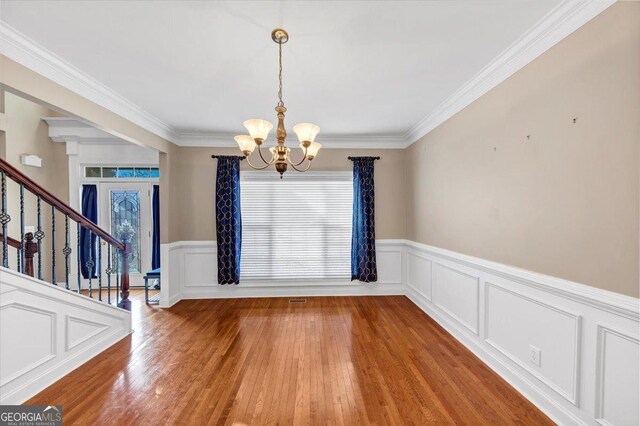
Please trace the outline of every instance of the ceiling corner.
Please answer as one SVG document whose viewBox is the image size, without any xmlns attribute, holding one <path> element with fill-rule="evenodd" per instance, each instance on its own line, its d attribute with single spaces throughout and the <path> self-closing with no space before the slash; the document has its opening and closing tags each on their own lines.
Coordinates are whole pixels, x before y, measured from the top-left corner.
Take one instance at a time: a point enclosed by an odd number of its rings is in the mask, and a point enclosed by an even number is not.
<svg viewBox="0 0 640 426">
<path fill-rule="evenodd" d="M 617 0 L 564 0 L 553 9 L 473 77 L 457 90 L 434 110 L 424 117 L 405 134 L 409 146 L 414 143 L 522 68 L 612 5 Z"/>
</svg>

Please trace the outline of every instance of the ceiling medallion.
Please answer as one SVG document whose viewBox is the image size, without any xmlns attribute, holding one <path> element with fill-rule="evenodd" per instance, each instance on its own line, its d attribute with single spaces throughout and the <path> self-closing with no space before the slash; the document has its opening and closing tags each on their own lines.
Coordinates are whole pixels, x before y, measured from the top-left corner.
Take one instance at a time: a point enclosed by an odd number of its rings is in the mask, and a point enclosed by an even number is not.
<svg viewBox="0 0 640 426">
<path fill-rule="evenodd" d="M 260 171 L 274 164 L 281 178 L 287 170 L 289 163 L 296 171 L 303 172 L 309 170 L 312 161 L 316 156 L 321 147 L 320 143 L 314 141 L 320 129 L 317 125 L 310 123 L 301 123 L 292 127 L 299 140 L 300 147 L 303 151 L 303 158 L 298 162 L 292 161 L 290 155 L 291 149 L 285 146 L 285 141 L 287 134 L 284 124 L 284 114 L 287 110 L 282 99 L 282 47 L 289 39 L 289 35 L 285 30 L 277 28 L 272 31 L 271 36 L 274 42 L 278 44 L 279 54 L 279 87 L 278 96 L 279 100 L 275 109 L 277 113 L 278 123 L 276 131 L 277 144 L 269 149 L 271 156 L 270 160 L 266 160 L 260 148 L 274 125 L 270 121 L 259 119 L 247 119 L 243 124 L 248 131 L 250 135 L 239 135 L 234 138 L 252 168 Z M 254 166 L 248 159 L 257 146 L 258 152 L 262 165 Z M 307 160 L 307 166 L 299 167 Z"/>
</svg>

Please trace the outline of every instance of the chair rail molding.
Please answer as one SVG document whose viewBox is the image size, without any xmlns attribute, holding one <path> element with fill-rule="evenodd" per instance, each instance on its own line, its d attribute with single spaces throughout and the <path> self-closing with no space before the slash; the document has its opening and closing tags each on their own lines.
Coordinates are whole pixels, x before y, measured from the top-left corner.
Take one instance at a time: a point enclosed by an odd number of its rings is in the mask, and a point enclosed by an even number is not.
<svg viewBox="0 0 640 426">
<path fill-rule="evenodd" d="M 20 404 L 133 332 L 131 312 L 76 293 L 0 266 L 0 359 L 0 404 Z"/>
<path fill-rule="evenodd" d="M 169 307 L 183 299 L 341 295 L 405 295 L 434 320 L 558 424 L 571 426 L 588 425 L 638 424 L 638 386 L 627 378 L 640 376 L 638 355 L 639 343 L 640 303 L 636 298 L 407 240 L 376 240 L 380 282 L 374 285 L 348 282 L 260 282 L 242 281 L 238 286 L 221 286 L 216 283 L 216 241 L 182 241 L 162 245 L 163 283 L 161 293 L 161 306 Z M 538 363 L 531 359 L 531 346 L 539 351 Z"/>
<path fill-rule="evenodd" d="M 377 240 L 379 282 L 364 284 L 349 281 L 348 277 L 343 280 L 320 280 L 302 283 L 297 281 L 242 280 L 239 285 L 218 285 L 216 267 L 216 241 L 181 241 L 161 245 L 162 283 L 160 301 L 160 307 L 169 307 L 183 299 L 251 297 L 333 296 L 348 295 L 404 295 L 404 240 Z"/>
<path fill-rule="evenodd" d="M 557 423 L 563 425 L 591 425 L 638 424 L 640 360 L 639 356 L 640 304 L 638 299 L 620 294 L 410 241 L 405 241 L 405 289 L 407 297 Z M 457 296 L 438 299 L 442 288 Z M 445 274 L 435 271 L 443 266 L 454 272 Z M 471 321 L 477 314 L 480 319 L 477 329 Z"/>
</svg>

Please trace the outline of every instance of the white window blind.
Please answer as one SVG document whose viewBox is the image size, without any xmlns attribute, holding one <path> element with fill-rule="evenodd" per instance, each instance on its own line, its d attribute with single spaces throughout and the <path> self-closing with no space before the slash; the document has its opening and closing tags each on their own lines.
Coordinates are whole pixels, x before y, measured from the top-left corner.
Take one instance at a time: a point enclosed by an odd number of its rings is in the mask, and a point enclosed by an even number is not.
<svg viewBox="0 0 640 426">
<path fill-rule="evenodd" d="M 254 172 L 241 172 L 242 239 L 241 279 L 291 280 L 296 279 L 349 279 L 350 273 L 353 188 L 351 172 L 307 172 L 301 175 L 291 169 L 281 180 L 276 173 Z"/>
</svg>

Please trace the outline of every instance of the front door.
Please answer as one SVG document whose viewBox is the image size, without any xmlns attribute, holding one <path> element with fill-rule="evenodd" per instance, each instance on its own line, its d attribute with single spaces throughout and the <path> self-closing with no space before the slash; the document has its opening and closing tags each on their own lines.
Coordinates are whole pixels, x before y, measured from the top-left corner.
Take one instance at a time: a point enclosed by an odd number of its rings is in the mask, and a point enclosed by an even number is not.
<svg viewBox="0 0 640 426">
<path fill-rule="evenodd" d="M 100 213 L 99 224 L 112 235 L 119 239 L 119 230 L 130 225 L 134 231 L 134 235 L 131 239 L 131 253 L 129 264 L 130 286 L 140 286 L 144 285 L 143 277 L 145 273 L 151 270 L 151 222 L 150 195 L 151 183 L 116 183 L 100 183 L 100 198 L 99 209 Z M 103 254 L 107 251 L 103 249 Z"/>
</svg>

